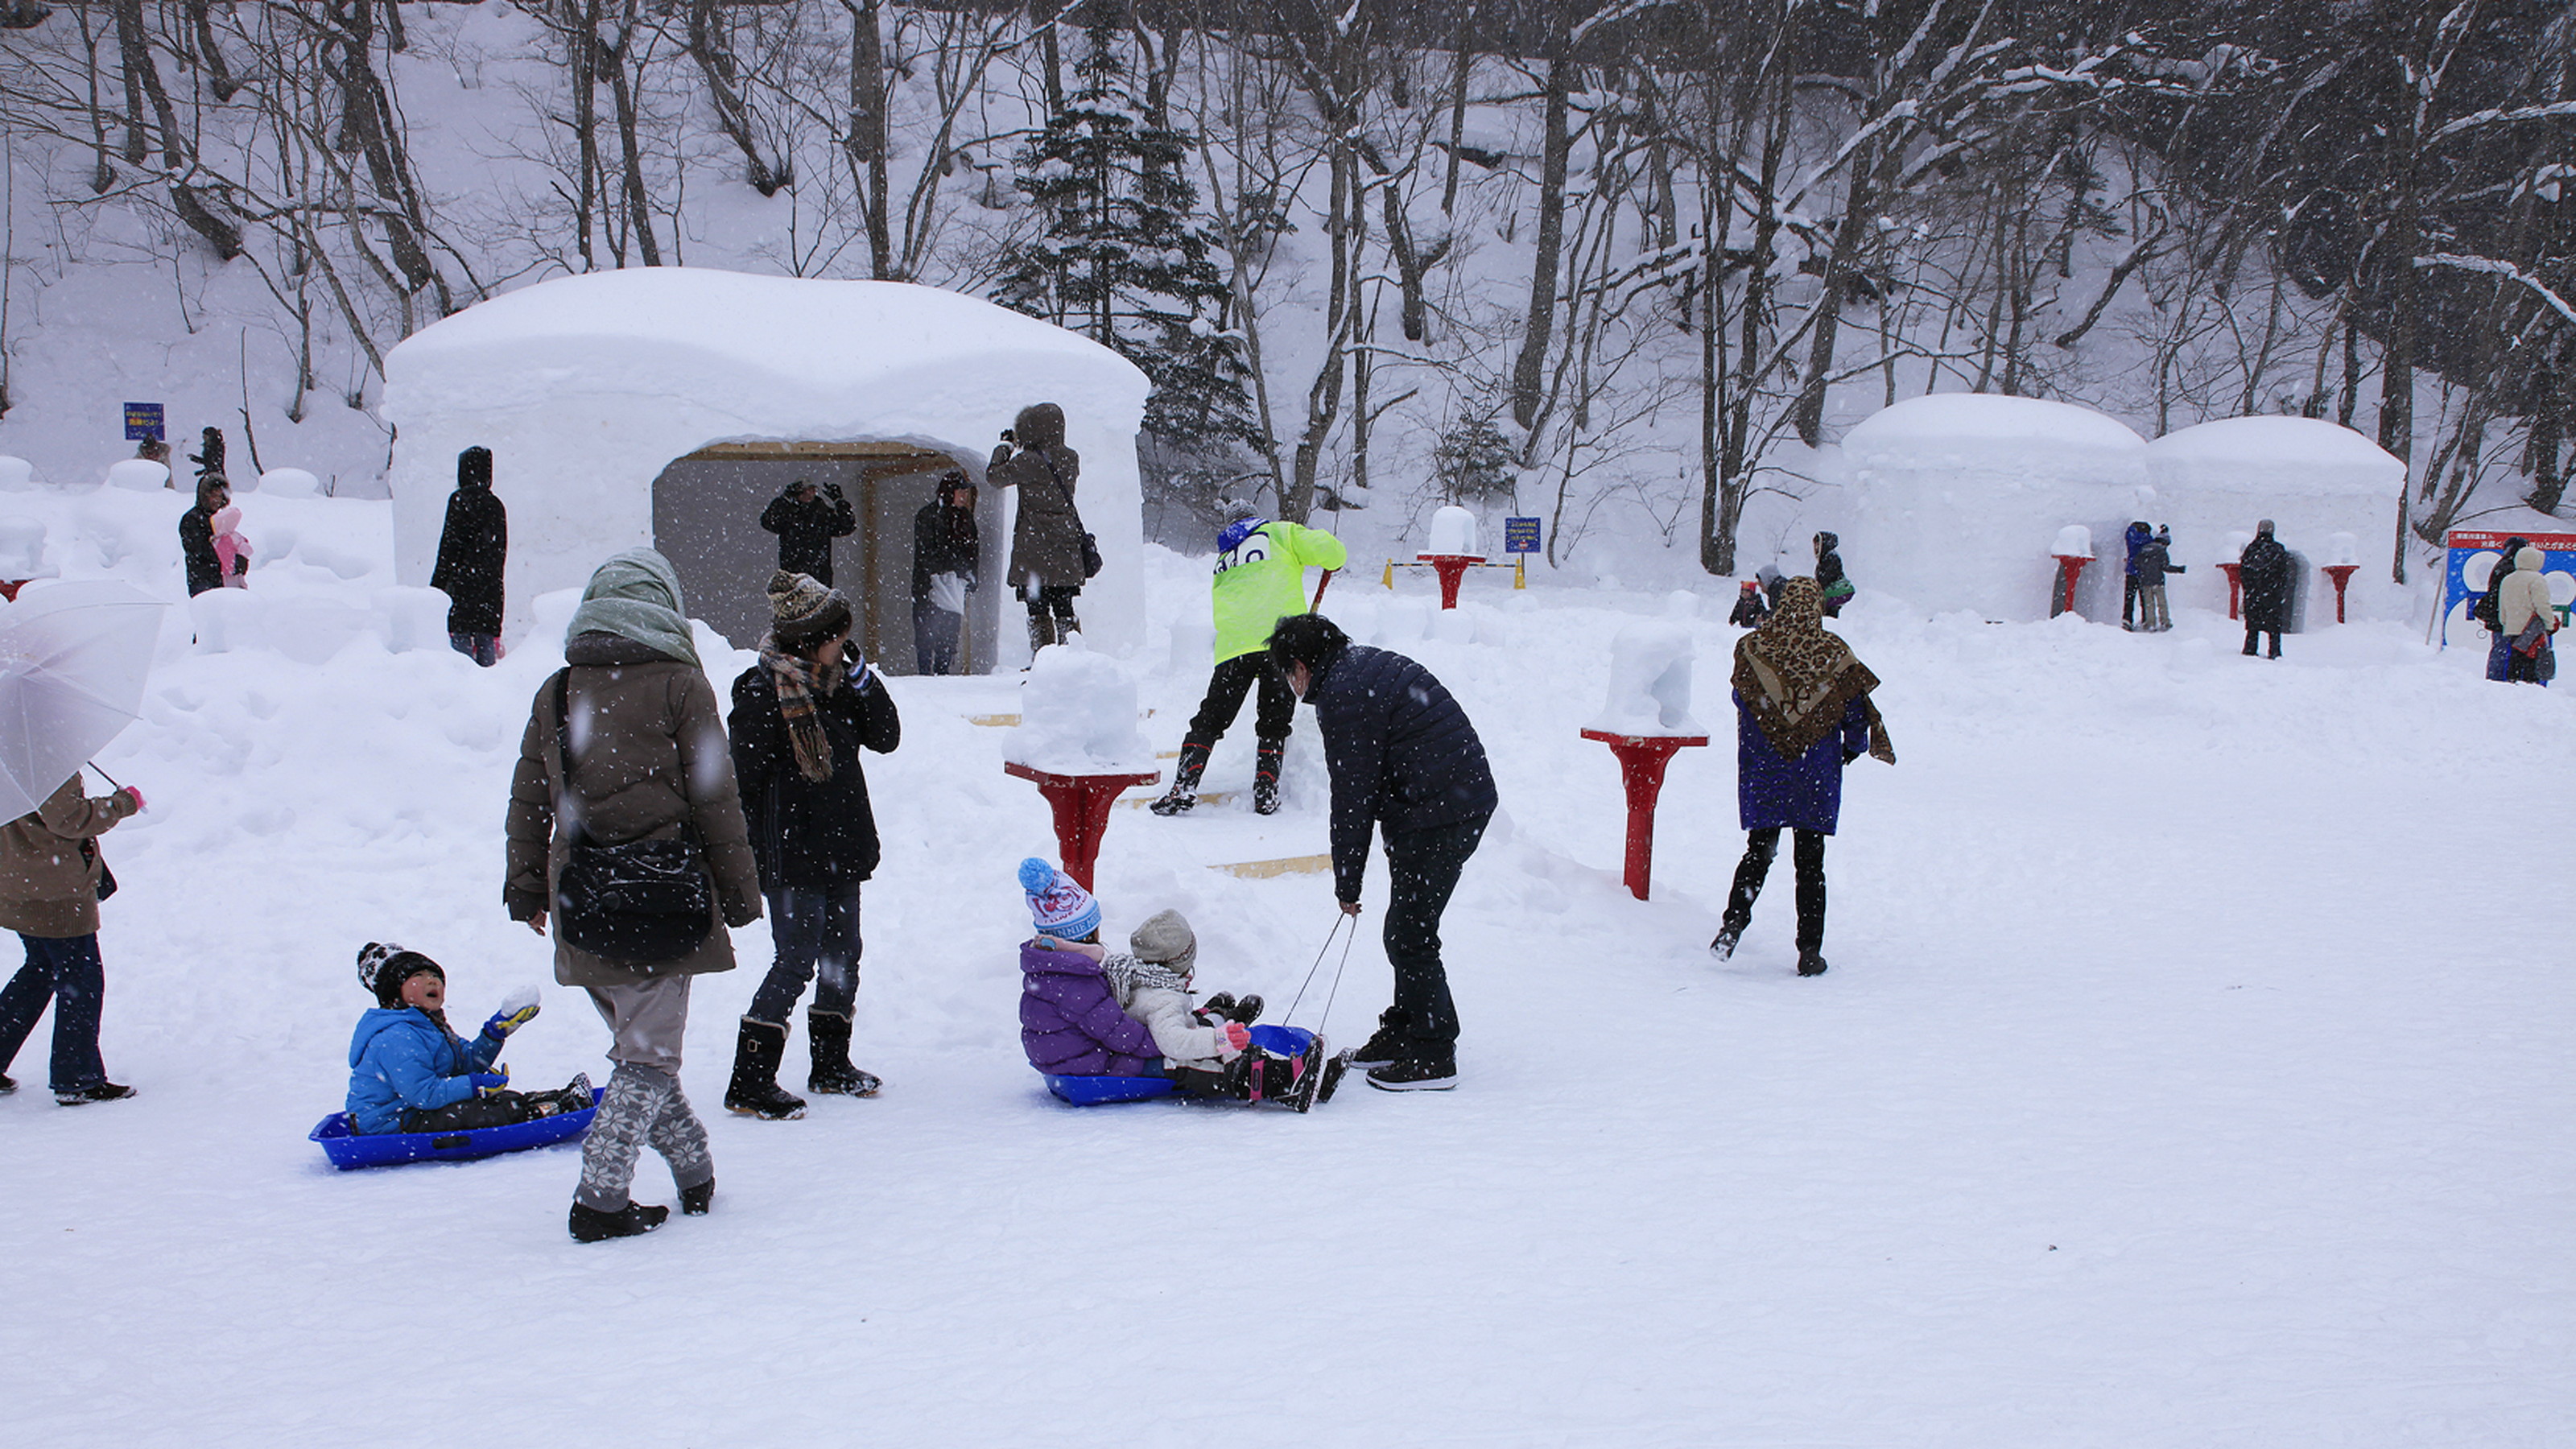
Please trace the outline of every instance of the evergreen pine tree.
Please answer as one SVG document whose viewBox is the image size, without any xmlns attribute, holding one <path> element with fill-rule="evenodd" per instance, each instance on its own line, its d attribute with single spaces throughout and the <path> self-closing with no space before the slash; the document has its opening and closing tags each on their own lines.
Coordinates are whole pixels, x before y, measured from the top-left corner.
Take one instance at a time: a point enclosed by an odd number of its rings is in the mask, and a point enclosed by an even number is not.
<svg viewBox="0 0 2576 1449">
<path fill-rule="evenodd" d="M 1042 236 L 1012 252 L 996 294 L 1003 304 L 1083 333 L 1134 361 L 1153 383 L 1143 426 L 1152 439 L 1183 453 L 1211 453 L 1263 441 L 1249 401 L 1239 337 L 1225 326 L 1230 293 L 1214 259 L 1216 241 L 1194 211 L 1197 195 L 1185 172 L 1194 137 L 1153 121 L 1132 88 L 1111 27 L 1095 22 L 1076 70 L 1080 83 L 1020 156 L 1015 182 L 1046 218 Z"/>
</svg>

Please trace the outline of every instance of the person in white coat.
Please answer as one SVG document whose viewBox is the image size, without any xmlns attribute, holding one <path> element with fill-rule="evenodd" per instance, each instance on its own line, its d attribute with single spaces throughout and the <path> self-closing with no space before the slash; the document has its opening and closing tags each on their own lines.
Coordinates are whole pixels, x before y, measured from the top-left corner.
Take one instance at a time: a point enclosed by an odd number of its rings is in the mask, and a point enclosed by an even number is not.
<svg viewBox="0 0 2576 1449">
<path fill-rule="evenodd" d="M 2514 558 L 2514 571 L 2497 584 L 2497 617 L 2504 640 L 2519 641 L 2536 618 L 2541 624 L 2543 642 L 2539 652 L 2527 654 L 2517 644 L 2511 649 L 2506 677 L 2509 681 L 2548 684 L 2539 669 L 2540 660 L 2549 648 L 2546 638 L 2561 626 L 2560 617 L 2552 606 L 2543 566 L 2545 561 L 2540 550 L 2526 545 Z"/>
</svg>

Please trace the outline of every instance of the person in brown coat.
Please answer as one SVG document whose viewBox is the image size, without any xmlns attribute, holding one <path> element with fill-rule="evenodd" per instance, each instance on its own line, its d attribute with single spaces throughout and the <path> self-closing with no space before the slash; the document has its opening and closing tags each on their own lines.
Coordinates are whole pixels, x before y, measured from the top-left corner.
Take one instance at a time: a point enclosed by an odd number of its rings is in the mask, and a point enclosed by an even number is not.
<svg viewBox="0 0 2576 1449">
<path fill-rule="evenodd" d="M 1031 651 L 1068 641 L 1081 628 L 1072 603 L 1087 581 L 1084 528 L 1074 500 L 1079 474 L 1079 456 L 1064 444 L 1065 418 L 1060 406 L 1042 402 L 1022 410 L 991 459 L 987 477 L 995 487 L 1019 489 L 1007 576 L 1028 609 Z"/>
<path fill-rule="evenodd" d="M 713 884 L 713 914 L 704 943 L 676 959 L 638 967 L 575 948 L 555 932 L 555 975 L 560 984 L 585 988 L 615 1037 L 608 1056 L 616 1064 L 584 1148 L 582 1176 L 570 1217 L 572 1236 L 584 1242 L 651 1231 L 667 1218 L 668 1208 L 633 1204 L 629 1194 L 638 1151 L 647 1142 L 668 1161 L 688 1215 L 709 1211 L 714 1173 L 705 1134 L 678 1083 L 691 977 L 735 966 L 726 926 L 746 925 L 762 914 L 757 874 L 715 691 L 695 653 L 676 575 L 666 558 L 647 548 L 612 557 L 594 574 L 567 630 L 566 669 L 537 693 L 511 784 L 505 899 L 510 915 L 542 934 L 574 841 L 605 847 L 648 839 L 696 837 Z M 574 752 L 567 771 L 559 744 L 558 687 L 569 704 Z"/>
<path fill-rule="evenodd" d="M 49 1084 L 61 1106 L 131 1097 L 135 1090 L 106 1079 L 98 1044 L 104 981 L 98 938 L 102 893 L 114 889 L 95 839 L 144 807 L 141 793 L 129 786 L 102 797 L 84 797 L 77 771 L 36 810 L 0 827 L 0 925 L 18 932 L 26 948 L 26 963 L 0 992 L 0 1072 L 10 1064 L 50 1000 L 55 1009 Z M 0 1074 L 0 1095 L 15 1090 L 14 1082 Z"/>
</svg>

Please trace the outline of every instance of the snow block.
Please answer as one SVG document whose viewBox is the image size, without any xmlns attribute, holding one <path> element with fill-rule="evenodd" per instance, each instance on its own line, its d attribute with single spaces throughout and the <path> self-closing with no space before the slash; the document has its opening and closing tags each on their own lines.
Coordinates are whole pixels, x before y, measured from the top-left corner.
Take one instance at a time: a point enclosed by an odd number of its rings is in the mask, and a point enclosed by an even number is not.
<svg viewBox="0 0 2576 1449">
<path fill-rule="evenodd" d="M 445 624 L 451 601 L 445 593 L 424 587 L 397 586 L 377 590 L 372 598 L 376 623 L 390 653 L 444 650 L 450 648 Z"/>
<path fill-rule="evenodd" d="M 35 519 L 12 515 L 0 517 L 0 579 L 27 580 L 42 575 L 46 527 Z"/>
<path fill-rule="evenodd" d="M 34 487 L 32 465 L 25 459 L 7 455 L 0 455 L 0 491 L 17 492 L 28 491 Z"/>
<path fill-rule="evenodd" d="M 273 496 L 306 497 L 317 496 L 321 491 L 321 483 L 316 475 L 304 469 L 287 467 L 268 470 L 259 475 L 255 487 L 256 492 Z"/>
<path fill-rule="evenodd" d="M 1022 724 L 1012 732 L 1007 760 L 1049 773 L 1068 775 L 1147 772 L 1157 769 L 1152 750 L 1138 729 L 1137 687 L 1111 658 L 1074 646 L 1053 645 L 1039 651 L 1022 684 Z"/>
<path fill-rule="evenodd" d="M 2055 558 L 2095 558 L 2090 528 L 2077 523 L 2060 529 L 2050 551 Z"/>
<path fill-rule="evenodd" d="M 1437 510 L 1430 523 L 1427 546 L 1421 552 L 1436 555 L 1481 556 L 1477 547 L 1477 521 L 1473 513 L 1463 507 L 1449 504 Z"/>
<path fill-rule="evenodd" d="M 581 1137 L 596 1117 L 595 1107 L 518 1124 L 456 1132 L 364 1134 L 356 1132 L 347 1112 L 332 1113 L 313 1128 L 307 1138 L 321 1145 L 332 1164 L 343 1171 L 424 1161 L 465 1161 L 525 1150 Z M 604 1090 L 593 1087 L 594 1105 Z"/>
<path fill-rule="evenodd" d="M 144 459 L 124 459 L 110 466 L 105 481 L 109 486 L 137 491 L 159 491 L 167 488 L 171 475 L 167 465 Z"/>
<path fill-rule="evenodd" d="M 1629 624 L 1614 637 L 1608 697 L 1603 711 L 1584 727 L 1606 733 L 1642 736 L 1705 736 L 1708 732 L 1691 714 L 1692 670 L 1696 652 L 1695 636 L 1687 626 L 1671 622 Z"/>
</svg>

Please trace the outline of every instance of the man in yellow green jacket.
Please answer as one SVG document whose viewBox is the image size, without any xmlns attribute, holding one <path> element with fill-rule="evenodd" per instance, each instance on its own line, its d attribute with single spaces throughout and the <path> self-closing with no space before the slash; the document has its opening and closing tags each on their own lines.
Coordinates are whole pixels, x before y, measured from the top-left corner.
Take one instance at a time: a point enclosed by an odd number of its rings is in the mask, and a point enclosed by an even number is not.
<svg viewBox="0 0 2576 1449">
<path fill-rule="evenodd" d="M 1308 612 L 1304 571 L 1311 566 L 1335 571 L 1348 561 L 1345 546 L 1332 535 L 1291 523 L 1265 520 L 1248 504 L 1231 504 L 1220 537 L 1212 587 L 1216 665 L 1205 697 L 1185 736 L 1172 789 L 1150 807 L 1157 815 L 1178 815 L 1193 808 L 1200 780 L 1215 744 L 1238 717 L 1247 692 L 1257 683 L 1255 811 L 1266 816 L 1278 810 L 1280 768 L 1297 701 L 1284 680 L 1266 665 L 1268 637 L 1282 617 Z"/>
</svg>

